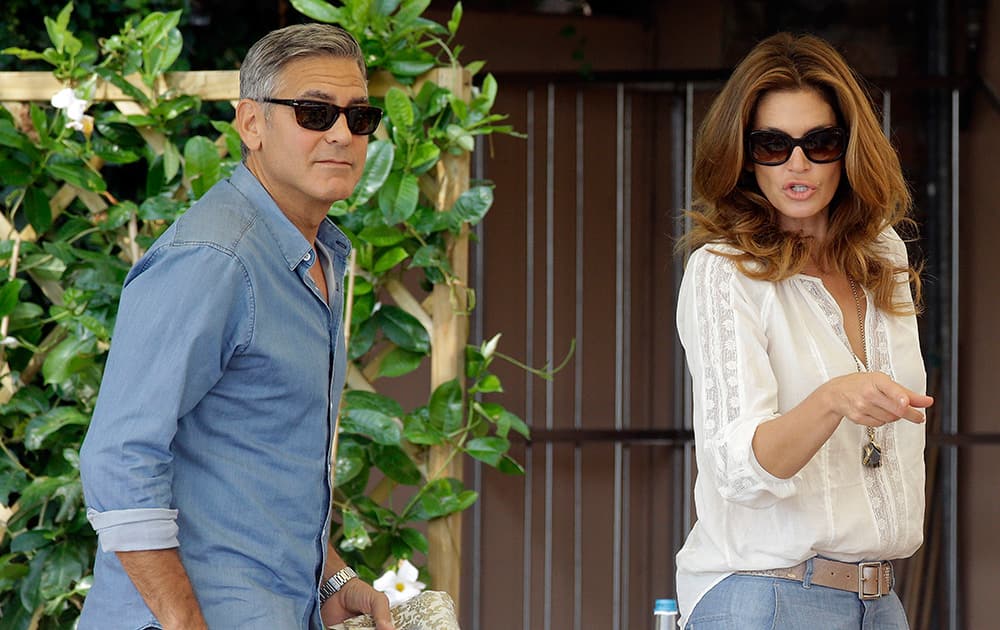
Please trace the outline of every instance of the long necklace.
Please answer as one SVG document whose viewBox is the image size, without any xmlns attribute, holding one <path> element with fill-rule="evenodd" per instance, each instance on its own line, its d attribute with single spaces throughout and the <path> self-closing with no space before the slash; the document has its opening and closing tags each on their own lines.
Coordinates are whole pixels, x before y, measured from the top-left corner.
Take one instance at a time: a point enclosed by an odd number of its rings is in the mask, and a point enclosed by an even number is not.
<svg viewBox="0 0 1000 630">
<path fill-rule="evenodd" d="M 868 442 L 863 446 L 862 462 L 866 467 L 876 468 L 880 466 L 882 462 L 882 452 L 881 447 L 875 442 L 875 431 L 874 427 L 868 426 L 867 431 Z M 866 364 L 868 359 L 867 342 L 865 332 L 865 324 L 857 288 L 854 280 L 849 274 L 848 279 L 856 309 L 859 328 L 862 341 L 863 357 Z M 858 371 L 862 372 L 862 366 L 857 357 L 852 350 L 852 355 L 855 359 Z"/>
</svg>

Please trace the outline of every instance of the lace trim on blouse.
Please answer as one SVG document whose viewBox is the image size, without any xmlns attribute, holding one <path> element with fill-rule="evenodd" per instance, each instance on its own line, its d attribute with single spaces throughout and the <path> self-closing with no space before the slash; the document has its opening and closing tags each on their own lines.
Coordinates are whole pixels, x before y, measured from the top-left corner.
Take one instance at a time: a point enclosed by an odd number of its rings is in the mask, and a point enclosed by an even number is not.
<svg viewBox="0 0 1000 630">
<path fill-rule="evenodd" d="M 874 515 L 883 549 L 897 549 L 904 523 L 900 523 L 901 515 L 906 515 L 905 492 L 899 458 L 892 455 L 896 452 L 896 423 L 892 423 L 875 429 L 875 441 L 883 448 L 883 465 L 878 468 L 862 467 L 865 487 Z M 868 350 L 869 371 L 883 372 L 895 380 L 891 367 L 888 339 L 884 314 L 877 310 L 868 319 L 869 323 L 874 318 L 874 326 L 866 325 L 871 343 Z M 846 348 L 853 354 L 845 329 L 840 309 L 829 293 L 817 281 L 801 280 L 806 291 L 814 298 L 831 326 Z M 868 439 L 866 429 L 858 425 L 858 457 Z"/>
<path fill-rule="evenodd" d="M 729 259 L 716 255 L 703 256 L 706 273 L 698 273 L 696 277 L 703 280 L 696 284 L 697 302 L 707 306 L 705 325 L 701 329 L 707 333 L 702 336 L 704 403 L 704 433 L 706 449 L 715 454 L 714 458 L 716 478 L 724 494 L 736 496 L 760 485 L 752 469 L 741 466 L 729 455 L 725 429 L 740 417 L 741 411 L 736 334 L 733 310 L 732 281 L 735 270 Z"/>
</svg>

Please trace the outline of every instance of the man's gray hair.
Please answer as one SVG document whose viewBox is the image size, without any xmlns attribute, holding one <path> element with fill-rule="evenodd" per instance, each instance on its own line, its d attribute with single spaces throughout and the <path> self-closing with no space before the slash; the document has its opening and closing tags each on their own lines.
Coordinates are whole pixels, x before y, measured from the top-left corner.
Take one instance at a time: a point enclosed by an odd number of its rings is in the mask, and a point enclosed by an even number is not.
<svg viewBox="0 0 1000 630">
<path fill-rule="evenodd" d="M 290 25 L 270 32 L 251 46 L 240 68 L 240 98 L 261 101 L 272 96 L 277 86 L 278 76 L 286 64 L 294 59 L 317 56 L 355 59 L 363 79 L 368 79 L 362 50 L 353 36 L 342 28 L 335 25 L 316 23 Z M 241 144 L 242 159 L 247 158 L 248 148 Z"/>
</svg>

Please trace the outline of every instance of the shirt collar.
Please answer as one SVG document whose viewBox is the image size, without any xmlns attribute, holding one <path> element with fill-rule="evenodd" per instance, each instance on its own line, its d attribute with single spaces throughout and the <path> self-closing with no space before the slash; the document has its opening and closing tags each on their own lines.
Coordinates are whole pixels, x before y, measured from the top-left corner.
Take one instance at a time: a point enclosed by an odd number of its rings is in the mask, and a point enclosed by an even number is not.
<svg viewBox="0 0 1000 630">
<path fill-rule="evenodd" d="M 230 183 L 246 197 L 258 212 L 258 216 L 262 219 L 275 239 L 289 269 L 294 269 L 304 261 L 311 260 L 312 247 L 299 230 L 280 209 L 265 188 L 244 163 L 239 163 L 230 178 Z M 318 228 L 317 239 L 334 254 L 346 257 L 350 253 L 351 245 L 347 237 L 329 218 L 325 218 Z"/>
</svg>

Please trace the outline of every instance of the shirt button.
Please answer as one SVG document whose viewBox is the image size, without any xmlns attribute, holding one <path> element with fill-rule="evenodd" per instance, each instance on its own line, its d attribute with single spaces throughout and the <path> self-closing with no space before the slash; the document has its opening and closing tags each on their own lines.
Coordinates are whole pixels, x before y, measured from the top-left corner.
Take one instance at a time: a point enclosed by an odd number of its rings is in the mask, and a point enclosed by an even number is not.
<svg viewBox="0 0 1000 630">
<path fill-rule="evenodd" d="M 312 254 L 311 252 L 307 252 L 304 257 L 305 262 L 309 262 L 312 258 Z"/>
</svg>

